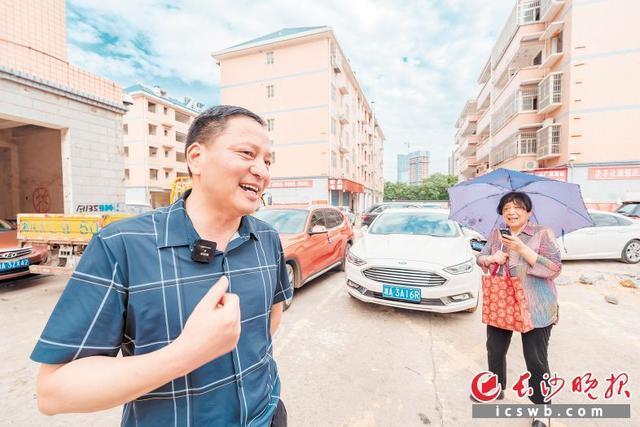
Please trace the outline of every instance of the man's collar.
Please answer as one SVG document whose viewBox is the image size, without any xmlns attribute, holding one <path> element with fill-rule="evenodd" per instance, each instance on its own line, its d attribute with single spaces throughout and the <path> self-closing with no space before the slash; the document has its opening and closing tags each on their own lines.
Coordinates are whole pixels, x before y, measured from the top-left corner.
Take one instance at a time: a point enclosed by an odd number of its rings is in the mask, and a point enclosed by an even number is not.
<svg viewBox="0 0 640 427">
<path fill-rule="evenodd" d="M 156 231 L 157 235 L 156 240 L 158 248 L 181 246 L 190 246 L 197 237 L 197 234 L 187 214 L 185 207 L 185 201 L 192 191 L 190 189 L 185 192 L 183 196 L 167 208 L 159 210 L 155 215 L 156 219 Z M 242 217 L 238 231 L 239 236 L 247 239 L 251 237 L 258 241 L 258 235 L 255 225 L 255 219 L 248 215 Z"/>
</svg>

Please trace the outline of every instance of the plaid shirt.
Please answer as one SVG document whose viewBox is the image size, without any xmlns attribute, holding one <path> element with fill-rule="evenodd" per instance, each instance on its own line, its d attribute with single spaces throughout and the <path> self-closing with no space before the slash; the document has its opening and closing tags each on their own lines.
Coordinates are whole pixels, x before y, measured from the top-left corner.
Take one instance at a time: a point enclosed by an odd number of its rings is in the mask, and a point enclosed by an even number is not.
<svg viewBox="0 0 640 427">
<path fill-rule="evenodd" d="M 553 232 L 550 228 L 528 223 L 518 236 L 523 242 L 527 246 L 538 254 L 536 263 L 532 266 L 517 253 L 503 248 L 501 243 L 499 229 L 494 229 L 479 256 L 476 262 L 481 266 L 486 256 L 491 255 L 500 250 L 509 254 L 509 266 L 511 275 L 519 277 L 520 281 L 523 285 L 527 299 L 534 327 L 541 328 L 558 322 L 558 305 L 557 292 L 554 280 L 561 272 L 561 253 Z"/>
<path fill-rule="evenodd" d="M 272 356 L 272 342 L 270 334 L 270 315 L 272 305 L 292 296 L 287 276 L 282 247 L 277 232 L 267 224 L 251 216 L 242 217 L 240 228 L 228 245 L 226 252 L 217 251 L 211 264 L 191 261 L 191 247 L 198 236 L 184 208 L 184 198 L 171 206 L 136 217 L 119 221 L 100 231 L 89 244 L 50 318 L 31 356 L 34 361 L 47 364 L 64 364 L 79 358 L 97 355 L 116 356 L 120 350 L 124 356 L 145 354 L 162 348 L 177 338 L 194 307 L 223 274 L 229 278 L 229 291 L 238 295 L 240 300 L 242 332 L 236 349 L 181 377 L 124 405 L 122 420 L 124 426 L 156 426 L 160 425 L 187 426 L 221 425 L 228 426 L 269 426 L 279 398 L 280 386 L 276 364 Z"/>
</svg>

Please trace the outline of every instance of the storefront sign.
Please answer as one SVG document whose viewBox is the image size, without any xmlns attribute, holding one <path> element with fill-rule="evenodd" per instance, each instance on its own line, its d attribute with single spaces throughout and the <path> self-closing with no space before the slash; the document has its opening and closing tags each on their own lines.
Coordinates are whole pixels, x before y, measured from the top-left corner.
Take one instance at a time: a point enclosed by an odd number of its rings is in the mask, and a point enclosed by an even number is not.
<svg viewBox="0 0 640 427">
<path fill-rule="evenodd" d="M 335 190 L 353 193 L 360 193 L 364 192 L 364 185 L 345 179 L 329 179 L 329 190 Z"/>
<path fill-rule="evenodd" d="M 269 188 L 309 188 L 313 187 L 313 180 L 281 180 L 279 181 L 272 181 L 269 186 Z"/>
<path fill-rule="evenodd" d="M 588 169 L 588 178 L 591 180 L 617 180 L 640 179 L 640 166 L 614 166 L 610 167 L 592 167 Z"/>
<path fill-rule="evenodd" d="M 562 181 L 567 181 L 567 168 L 554 168 L 552 169 L 540 169 L 532 171 L 533 174 L 537 176 L 541 176 L 552 179 Z"/>
</svg>

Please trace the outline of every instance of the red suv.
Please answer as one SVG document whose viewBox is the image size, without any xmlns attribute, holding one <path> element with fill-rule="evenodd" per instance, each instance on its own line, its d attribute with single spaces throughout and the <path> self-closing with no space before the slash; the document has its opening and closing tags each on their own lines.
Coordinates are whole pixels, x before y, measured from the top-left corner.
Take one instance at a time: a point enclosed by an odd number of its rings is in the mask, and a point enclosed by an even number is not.
<svg viewBox="0 0 640 427">
<path fill-rule="evenodd" d="M 350 222 L 340 210 L 334 207 L 319 205 L 310 206 L 306 205 L 268 206 L 259 210 L 254 216 L 268 223 L 278 231 L 283 245 L 290 281 L 295 289 L 301 287 L 307 282 L 338 266 L 343 271 L 347 251 L 354 241 L 354 233 Z M 291 304 L 290 300 L 285 303 L 286 309 Z"/>
<path fill-rule="evenodd" d="M 0 220 L 0 280 L 8 279 L 29 274 L 29 265 L 38 264 L 45 261 L 49 255 L 46 247 L 21 247 L 20 243 L 17 239 L 17 231 L 8 221 Z"/>
</svg>

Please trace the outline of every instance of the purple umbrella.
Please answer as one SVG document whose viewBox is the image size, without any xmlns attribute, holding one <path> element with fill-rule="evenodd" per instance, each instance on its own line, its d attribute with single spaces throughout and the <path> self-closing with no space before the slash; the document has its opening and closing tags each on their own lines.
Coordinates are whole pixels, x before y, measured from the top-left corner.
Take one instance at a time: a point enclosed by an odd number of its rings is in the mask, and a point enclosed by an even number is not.
<svg viewBox="0 0 640 427">
<path fill-rule="evenodd" d="M 531 199 L 533 206 L 531 221 L 551 228 L 558 237 L 575 230 L 594 225 L 582 198 L 579 185 L 550 179 L 543 177 L 501 168 L 492 172 L 461 183 L 448 189 L 450 202 L 450 213 L 449 218 L 477 231 L 487 238 L 495 227 L 505 227 L 502 216 L 495 211 L 503 194 L 513 191 L 525 192 Z"/>
</svg>

